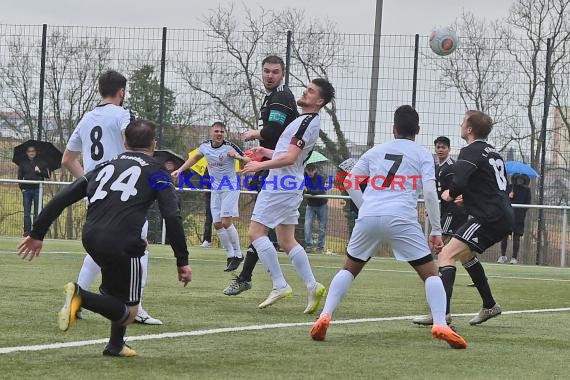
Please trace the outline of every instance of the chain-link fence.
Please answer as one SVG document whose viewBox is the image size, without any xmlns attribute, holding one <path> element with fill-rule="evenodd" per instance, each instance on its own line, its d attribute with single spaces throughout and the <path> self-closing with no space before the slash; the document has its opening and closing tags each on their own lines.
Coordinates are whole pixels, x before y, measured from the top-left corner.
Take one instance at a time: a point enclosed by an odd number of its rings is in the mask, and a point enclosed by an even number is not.
<svg viewBox="0 0 570 380">
<path fill-rule="evenodd" d="M 210 123 L 219 119 L 229 127 L 228 137 L 239 145 L 238 132 L 257 127 L 259 109 L 264 93 L 261 77 L 261 60 L 271 53 L 288 59 L 288 83 L 297 97 L 311 77 L 327 77 L 338 91 L 336 101 L 322 113 L 322 133 L 317 149 L 329 159 L 318 168 L 323 175 L 334 175 L 340 162 L 350 157 L 357 158 L 372 145 L 391 140 L 393 112 L 398 105 L 413 103 L 420 114 L 421 131 L 417 141 L 431 150 L 435 136 L 446 135 L 451 139 L 454 157 L 464 144 L 460 137 L 459 126 L 466 108 L 483 109 L 495 119 L 496 126 L 489 139 L 506 159 L 526 162 L 540 170 L 543 110 L 547 108 L 544 204 L 568 205 L 568 155 L 570 151 L 569 120 L 567 116 L 568 92 L 564 85 L 570 64 L 546 74 L 546 43 L 534 47 L 523 40 L 486 39 L 476 40 L 464 39 L 459 49 L 448 57 L 437 57 L 429 50 L 427 36 L 381 36 L 377 79 L 372 66 L 374 35 L 341 34 L 331 30 L 308 32 L 291 31 L 266 26 L 245 31 L 231 30 L 221 21 L 207 30 L 190 29 L 0 25 L 0 178 L 16 179 L 17 167 L 11 163 L 13 148 L 29 139 L 50 141 L 62 151 L 71 132 L 83 115 L 99 102 L 96 84 L 98 74 L 111 67 L 129 78 L 125 105 L 142 117 L 157 121 L 161 127 L 160 148 L 173 150 L 184 156 L 206 138 Z M 542 220 L 541 263 L 558 264 L 563 220 L 561 211 L 547 211 L 539 218 L 532 209 L 528 216 L 522 258 L 531 263 L 536 255 L 537 219 Z M 20 235 L 23 199 L 14 184 L 2 184 L 3 192 L 0 213 L 3 235 Z M 331 199 L 327 244 L 333 252 L 343 252 L 350 228 L 350 213 L 343 200 Z M 203 226 L 203 202 L 200 194 L 184 194 L 185 220 L 193 242 L 198 242 Z M 51 232 L 54 237 L 75 239 L 80 232 L 84 207 L 78 204 Z M 252 203 L 249 195 L 243 195 L 240 231 L 243 240 Z M 56 170 L 50 179 L 69 182 L 71 175 L 63 170 Z M 377 80 L 377 102 L 370 105 L 370 85 Z M 44 192 L 46 201 L 57 191 L 57 186 L 47 185 Z M 550 84 L 551 97 L 543 97 L 546 78 Z M 537 194 L 538 182 L 531 180 L 532 194 Z M 377 120 L 369 124 L 371 109 Z M 337 190 L 330 190 L 330 195 L 341 195 Z"/>
</svg>

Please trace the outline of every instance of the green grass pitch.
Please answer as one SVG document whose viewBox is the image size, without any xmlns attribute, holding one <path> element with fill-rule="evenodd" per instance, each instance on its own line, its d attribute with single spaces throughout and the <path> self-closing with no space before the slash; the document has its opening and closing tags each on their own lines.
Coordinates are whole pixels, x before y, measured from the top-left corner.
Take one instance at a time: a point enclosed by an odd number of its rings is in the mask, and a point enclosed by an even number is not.
<svg viewBox="0 0 570 380">
<path fill-rule="evenodd" d="M 189 332 L 195 335 L 130 341 L 139 356 L 131 359 L 102 357 L 102 343 L 69 348 L 55 347 L 39 351 L 0 353 L 0 375 L 1 379 L 24 378 L 63 379 L 272 379 L 541 379 L 568 378 L 570 374 L 568 351 L 570 311 L 505 314 L 476 327 L 468 326 L 469 316 L 454 317 L 453 323 L 470 344 L 466 350 L 453 350 L 444 343 L 433 339 L 428 328 L 414 326 L 409 320 L 354 321 L 349 324 L 330 324 L 326 342 L 313 342 L 309 336 L 310 326 L 317 316 L 306 316 L 302 312 L 306 305 L 306 291 L 284 255 L 279 255 L 286 277 L 294 289 L 294 296 L 263 310 L 256 309 L 270 291 L 270 282 L 261 265 L 256 268 L 252 290 L 235 297 L 224 296 L 221 291 L 232 278 L 224 272 L 225 254 L 222 250 L 191 248 L 192 282 L 184 289 L 176 280 L 175 263 L 169 246 L 151 246 L 149 281 L 143 297 L 145 310 L 165 322 L 163 326 L 131 325 L 126 338 L 154 334 Z M 19 239 L 3 238 L 0 242 L 0 352 L 5 348 L 107 339 L 109 331 L 109 323 L 98 315 L 89 312 L 66 333 L 57 330 L 55 316 L 63 301 L 63 284 L 76 279 L 83 259 L 83 250 L 79 242 L 46 240 L 42 254 L 31 263 L 23 261 L 15 254 Z M 373 259 L 356 280 L 335 314 L 333 320 L 399 317 L 423 314 L 428 310 L 422 284 L 409 265 L 389 259 Z M 570 307 L 570 269 L 542 267 L 485 264 L 494 295 L 505 311 L 519 311 Z M 465 287 L 470 281 L 464 270 L 458 267 L 452 312 L 457 314 L 478 312 L 480 299 L 474 288 Z M 344 258 L 338 256 L 310 255 L 316 278 L 327 286 L 342 264 Z M 266 325 L 277 323 L 304 324 L 268 329 Z M 253 326 L 261 329 L 253 331 L 239 329 Z"/>
</svg>

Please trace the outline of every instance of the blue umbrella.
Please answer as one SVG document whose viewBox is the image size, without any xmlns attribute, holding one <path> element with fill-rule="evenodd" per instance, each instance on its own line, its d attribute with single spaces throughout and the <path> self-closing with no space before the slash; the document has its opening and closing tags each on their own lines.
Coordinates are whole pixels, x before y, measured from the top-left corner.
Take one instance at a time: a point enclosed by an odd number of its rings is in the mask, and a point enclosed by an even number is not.
<svg viewBox="0 0 570 380">
<path fill-rule="evenodd" d="M 527 175 L 532 178 L 535 178 L 539 176 L 537 172 L 530 166 L 527 164 L 521 162 L 515 161 L 507 161 L 505 164 L 507 174 L 511 175 L 518 174 L 523 174 Z"/>
</svg>

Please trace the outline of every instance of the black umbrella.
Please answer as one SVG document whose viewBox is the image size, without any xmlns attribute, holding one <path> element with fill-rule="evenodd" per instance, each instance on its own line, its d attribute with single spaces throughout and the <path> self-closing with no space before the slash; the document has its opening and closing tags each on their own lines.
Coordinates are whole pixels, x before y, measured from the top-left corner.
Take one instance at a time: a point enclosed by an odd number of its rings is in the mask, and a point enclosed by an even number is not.
<svg viewBox="0 0 570 380">
<path fill-rule="evenodd" d="M 162 166 L 167 161 L 172 161 L 174 164 L 175 169 L 177 169 L 183 165 L 186 160 L 182 157 L 174 152 L 170 150 L 155 150 L 153 156 Z M 187 172 L 186 170 L 185 173 Z"/>
<path fill-rule="evenodd" d="M 36 158 L 46 164 L 47 168 L 51 171 L 53 171 L 60 168 L 63 154 L 52 143 L 43 141 L 33 140 L 29 140 L 15 147 L 13 151 L 13 157 L 12 161 L 19 166 L 22 161 L 27 159 L 26 150 L 31 146 L 35 147 L 37 152 Z"/>
</svg>

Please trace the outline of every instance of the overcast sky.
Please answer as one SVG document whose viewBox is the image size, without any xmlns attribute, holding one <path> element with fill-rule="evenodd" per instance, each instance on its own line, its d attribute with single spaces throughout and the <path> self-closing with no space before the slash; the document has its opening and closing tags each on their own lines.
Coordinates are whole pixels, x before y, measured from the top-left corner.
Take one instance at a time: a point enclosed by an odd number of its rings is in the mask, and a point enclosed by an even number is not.
<svg viewBox="0 0 570 380">
<path fill-rule="evenodd" d="M 0 23 L 17 24 L 48 24 L 59 25 L 124 26 L 190 28 L 203 28 L 200 17 L 219 4 L 230 2 L 217 0 L 130 0 L 86 2 L 79 0 L 0 0 Z M 413 34 L 418 33 L 427 35 L 433 26 L 442 26 L 450 24 L 460 13 L 462 8 L 491 19 L 505 16 L 512 1 L 506 0 L 384 0 L 382 29 L 384 34 Z M 376 1 L 370 0 L 300 0 L 270 1 L 244 0 L 235 2 L 237 9 L 241 9 L 242 2 L 252 9 L 262 3 L 266 9 L 280 9 L 283 5 L 271 5 L 272 3 L 285 4 L 284 6 L 306 10 L 308 14 L 317 17 L 325 16 L 337 23 L 340 31 L 346 33 L 373 33 Z"/>
</svg>

